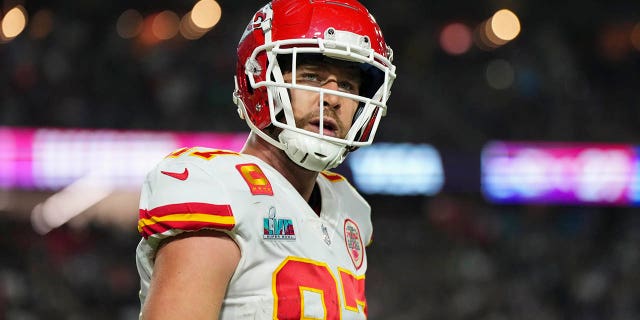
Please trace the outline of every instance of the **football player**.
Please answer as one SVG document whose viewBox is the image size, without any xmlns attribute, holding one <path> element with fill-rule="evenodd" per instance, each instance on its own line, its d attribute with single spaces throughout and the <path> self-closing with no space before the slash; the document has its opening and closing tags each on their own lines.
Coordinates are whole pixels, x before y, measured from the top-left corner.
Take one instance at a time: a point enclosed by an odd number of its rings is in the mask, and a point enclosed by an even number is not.
<svg viewBox="0 0 640 320">
<path fill-rule="evenodd" d="M 169 155 L 149 173 L 142 189 L 138 229 L 143 237 L 135 253 L 141 282 L 141 319 L 366 319 L 365 278 L 367 263 L 365 247 L 371 240 L 372 230 L 369 205 L 342 176 L 326 171 L 341 164 L 349 152 L 371 144 L 380 120 L 386 114 L 386 105 L 395 76 L 392 54 L 377 23 L 364 6 L 355 0 L 273 0 L 253 16 L 240 40 L 233 98 L 239 113 L 252 131 L 240 152 L 197 147 L 180 149 Z"/>
</svg>

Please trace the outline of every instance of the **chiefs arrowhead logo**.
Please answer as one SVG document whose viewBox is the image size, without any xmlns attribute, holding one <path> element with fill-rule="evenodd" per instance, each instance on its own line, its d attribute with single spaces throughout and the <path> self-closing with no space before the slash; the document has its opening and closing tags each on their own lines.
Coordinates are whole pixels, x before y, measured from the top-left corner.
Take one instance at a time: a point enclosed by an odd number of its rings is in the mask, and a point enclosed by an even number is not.
<svg viewBox="0 0 640 320">
<path fill-rule="evenodd" d="M 346 219 L 344 223 L 344 234 L 345 242 L 347 249 L 356 269 L 358 269 L 361 267 L 364 260 L 364 248 L 359 229 L 356 223 L 350 219 Z"/>
<path fill-rule="evenodd" d="M 189 172 L 187 168 L 186 167 L 182 173 L 177 172 L 161 171 L 161 173 L 174 178 L 180 180 L 184 181 L 185 180 L 188 178 Z"/>
</svg>

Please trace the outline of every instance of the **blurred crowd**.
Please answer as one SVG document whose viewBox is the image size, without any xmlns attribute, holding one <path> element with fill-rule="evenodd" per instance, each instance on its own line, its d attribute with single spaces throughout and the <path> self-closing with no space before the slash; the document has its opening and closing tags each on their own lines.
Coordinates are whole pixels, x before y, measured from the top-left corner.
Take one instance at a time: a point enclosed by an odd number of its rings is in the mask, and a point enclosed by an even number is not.
<svg viewBox="0 0 640 320">
<path fill-rule="evenodd" d="M 440 32 L 448 23 L 461 22 L 473 31 L 500 8 L 499 3 L 470 1 L 453 4 L 445 1 L 430 2 L 402 1 L 392 4 L 382 0 L 371 0 L 367 5 L 379 21 L 394 52 L 399 76 L 394 87 L 388 114 L 380 129 L 379 140 L 395 142 L 427 142 L 443 148 L 476 150 L 491 139 L 630 142 L 638 140 L 639 106 L 637 73 L 640 54 L 640 2 L 627 0 L 604 3 L 594 0 L 576 2 L 532 1 L 512 3 L 508 7 L 520 18 L 521 32 L 515 40 L 493 50 L 483 50 L 474 45 L 462 55 L 448 55 L 439 45 Z M 121 12 L 133 8 L 145 16 L 171 9 L 182 16 L 193 3 L 166 0 L 135 3 L 90 1 L 26 1 L 25 6 L 31 14 L 47 9 L 52 15 L 52 26 L 47 34 L 31 25 L 17 38 L 0 46 L 0 94 L 2 101 L 0 125 L 119 128 L 201 131 L 245 131 L 245 125 L 237 118 L 231 98 L 237 42 L 251 15 L 262 2 L 244 0 L 223 2 L 221 21 L 201 39 L 190 41 L 177 36 L 169 40 L 148 44 L 138 38 L 124 39 L 116 33 L 116 22 Z M 487 83 L 488 67 L 495 61 L 501 62 L 512 82 L 498 90 Z"/>
<path fill-rule="evenodd" d="M 474 196 L 440 195 L 428 200 L 418 200 L 411 208 L 416 211 L 374 216 L 374 241 L 369 258 L 371 268 L 367 284 L 371 319 L 380 319 L 531 320 L 627 320 L 640 318 L 640 278 L 636 271 L 640 264 L 640 218 L 633 209 L 621 208 L 527 206 L 499 207 L 487 205 Z M 386 209 L 382 200 L 376 200 L 377 212 Z M 391 201 L 390 206 L 398 204 Z"/>
<path fill-rule="evenodd" d="M 475 196 L 440 195 L 432 198 L 407 197 L 403 198 L 371 197 L 374 217 L 374 240 L 368 251 L 369 267 L 366 286 L 370 319 L 504 320 L 508 319 L 539 320 L 630 320 L 640 318 L 640 277 L 637 272 L 640 267 L 640 217 L 632 210 L 624 208 L 524 206 L 495 207 L 486 204 Z M 133 226 L 125 229 L 93 224 L 80 228 L 66 225 L 43 236 L 35 234 L 27 221 L 13 221 L 1 218 L 0 250 L 3 254 L 0 264 L 0 319 L 23 320 L 48 319 L 136 320 L 139 309 L 137 297 L 138 283 L 133 250 L 139 238 Z"/>
<path fill-rule="evenodd" d="M 135 264 L 134 251 L 138 240 L 137 235 L 129 230 L 96 226 L 87 226 L 80 228 L 64 227 L 56 229 L 44 236 L 35 233 L 29 220 L 15 220 L 1 216 L 0 252 L 3 256 L 0 263 L 0 319 L 17 320 L 55 319 L 66 320 L 97 319 L 137 319 L 139 310 L 137 295 L 139 287 Z"/>
</svg>

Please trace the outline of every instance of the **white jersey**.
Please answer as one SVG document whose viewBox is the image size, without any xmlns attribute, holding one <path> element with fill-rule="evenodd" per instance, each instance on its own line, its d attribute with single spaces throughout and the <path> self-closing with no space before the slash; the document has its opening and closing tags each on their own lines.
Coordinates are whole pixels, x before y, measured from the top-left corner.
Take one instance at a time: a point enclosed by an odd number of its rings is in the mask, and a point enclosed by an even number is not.
<svg viewBox="0 0 640 320">
<path fill-rule="evenodd" d="M 206 228 L 225 232 L 237 243 L 241 251 L 241 258 L 229 284 L 222 308 L 220 319 L 366 319 L 365 274 L 368 265 L 364 247 L 371 241 L 372 231 L 369 205 L 342 176 L 328 172 L 319 173 L 317 183 L 322 199 L 322 206 L 319 216 L 284 177 L 276 170 L 256 157 L 233 152 L 202 148 L 179 149 L 167 157 L 149 173 L 142 189 L 138 229 L 143 237 L 136 251 L 136 259 L 141 280 L 140 301 L 144 304 L 150 282 L 157 247 L 162 239 L 187 231 L 194 231 Z"/>
</svg>

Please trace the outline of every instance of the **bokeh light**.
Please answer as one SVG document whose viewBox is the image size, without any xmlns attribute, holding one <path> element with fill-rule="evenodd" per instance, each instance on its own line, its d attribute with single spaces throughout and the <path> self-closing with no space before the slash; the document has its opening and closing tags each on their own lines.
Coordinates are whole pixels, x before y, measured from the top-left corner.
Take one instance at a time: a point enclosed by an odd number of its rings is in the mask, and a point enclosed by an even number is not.
<svg viewBox="0 0 640 320">
<path fill-rule="evenodd" d="M 514 81 L 515 75 L 514 69 L 512 65 L 509 61 L 501 59 L 496 59 L 488 63 L 485 74 L 488 85 L 493 88 L 499 90 L 506 89 L 512 86 Z"/>
<path fill-rule="evenodd" d="M 638 24 L 637 22 L 632 30 L 630 37 L 631 43 L 636 50 L 640 51 L 640 21 Z"/>
<path fill-rule="evenodd" d="M 198 39 L 208 32 L 211 29 L 204 29 L 199 27 L 194 23 L 192 17 L 191 19 L 192 12 L 190 11 L 183 16 L 180 23 L 180 34 L 186 39 L 190 40 L 194 40 Z"/>
<path fill-rule="evenodd" d="M 601 29 L 598 35 L 598 46 L 601 56 L 611 61 L 620 61 L 626 58 L 633 50 L 633 40 L 629 37 L 633 38 L 633 24 L 615 22 L 605 26 Z"/>
<path fill-rule="evenodd" d="M 516 38 L 520 32 L 521 28 L 519 20 L 515 13 L 507 9 L 503 9 L 498 11 L 492 16 L 490 25 L 492 33 L 498 38 L 504 41 L 510 41 Z"/>
<path fill-rule="evenodd" d="M 500 46 L 502 44 L 498 44 L 494 41 L 490 40 L 489 33 L 487 30 L 487 21 L 484 21 L 477 26 L 474 31 L 473 35 L 473 39 L 477 47 L 483 50 L 488 51 L 492 50 Z"/>
<path fill-rule="evenodd" d="M 0 35 L 0 40 L 8 41 L 18 36 L 25 29 L 27 22 L 27 13 L 24 7 L 19 5 L 7 11 L 1 22 Z"/>
<path fill-rule="evenodd" d="M 117 32 L 120 37 L 127 39 L 133 38 L 139 35 L 142 30 L 143 24 L 143 17 L 141 13 L 136 10 L 132 9 L 128 9 L 121 14 L 118 19 L 116 25 Z"/>
<path fill-rule="evenodd" d="M 194 5 L 190 15 L 193 22 L 196 26 L 202 29 L 210 29 L 214 27 L 219 21 L 221 17 L 221 8 L 219 4 L 214 0 L 200 0 Z"/>
<path fill-rule="evenodd" d="M 29 27 L 29 36 L 35 39 L 42 39 L 48 36 L 51 32 L 53 28 L 54 20 L 53 14 L 50 10 L 46 9 L 41 9 L 34 14 L 30 20 Z"/>
<path fill-rule="evenodd" d="M 521 26 L 518 18 L 515 13 L 507 9 L 501 9 L 493 14 L 490 18 L 484 21 L 477 26 L 474 32 L 474 41 L 479 48 L 487 51 L 495 49 L 502 46 L 516 38 L 521 33 Z"/>
<path fill-rule="evenodd" d="M 469 27 L 462 23 L 452 23 L 445 26 L 441 31 L 439 41 L 442 48 L 445 52 L 451 55 L 460 55 L 466 53 L 470 48 L 472 44 L 472 36 L 471 31 Z"/>
<path fill-rule="evenodd" d="M 163 40 L 167 40 L 173 38 L 179 31 L 180 19 L 175 12 L 169 10 L 165 10 L 156 15 L 153 20 L 152 25 L 152 32 L 158 39 Z"/>
<path fill-rule="evenodd" d="M 493 27 L 493 18 L 488 19 L 483 25 L 484 27 L 482 30 L 486 38 L 490 45 L 490 46 L 497 47 L 501 46 L 507 43 L 508 41 L 497 36 Z"/>
</svg>

